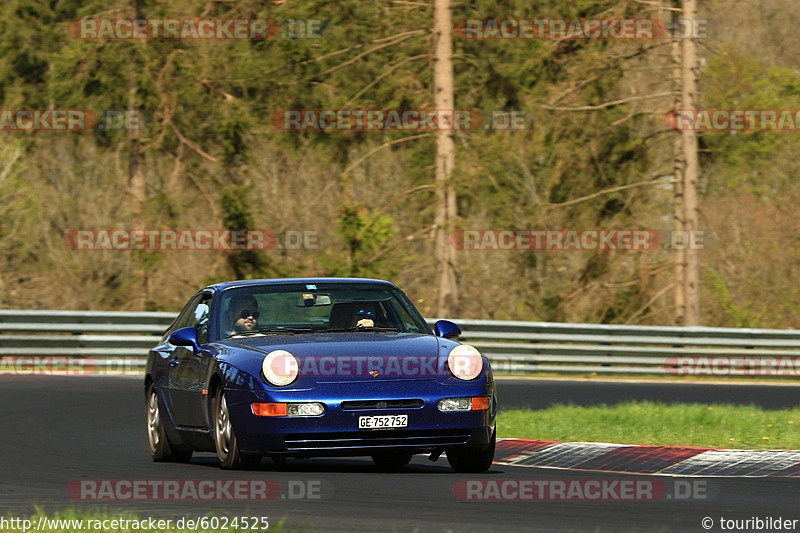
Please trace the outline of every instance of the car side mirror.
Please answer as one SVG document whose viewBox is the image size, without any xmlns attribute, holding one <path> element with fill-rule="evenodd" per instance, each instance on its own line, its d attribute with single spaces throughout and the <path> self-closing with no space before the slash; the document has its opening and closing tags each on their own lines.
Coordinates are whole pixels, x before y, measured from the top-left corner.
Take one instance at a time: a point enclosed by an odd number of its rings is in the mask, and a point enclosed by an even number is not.
<svg viewBox="0 0 800 533">
<path fill-rule="evenodd" d="M 188 326 L 188 327 L 179 328 L 169 335 L 168 341 L 172 344 L 178 346 L 191 346 L 195 354 L 208 353 L 208 351 L 200 347 L 198 340 L 198 333 L 195 327 Z"/>
<path fill-rule="evenodd" d="M 452 322 L 447 320 L 439 320 L 434 323 L 434 331 L 437 336 L 451 340 L 457 340 L 462 333 L 462 332 L 459 326 Z"/>
</svg>

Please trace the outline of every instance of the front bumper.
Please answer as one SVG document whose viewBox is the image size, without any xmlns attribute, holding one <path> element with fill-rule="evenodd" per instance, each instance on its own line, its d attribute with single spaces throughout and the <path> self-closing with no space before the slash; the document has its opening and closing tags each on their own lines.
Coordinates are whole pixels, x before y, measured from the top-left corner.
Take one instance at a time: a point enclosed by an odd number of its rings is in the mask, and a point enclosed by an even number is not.
<svg viewBox="0 0 800 533">
<path fill-rule="evenodd" d="M 320 456 L 368 455 L 384 449 L 403 449 L 417 454 L 463 445 L 476 446 L 489 443 L 493 434 L 496 409 L 495 383 L 468 383 L 456 385 L 443 385 L 435 380 L 423 381 L 405 381 L 320 383 L 312 390 L 257 390 L 227 389 L 226 394 L 231 418 L 240 449 L 249 452 L 301 457 Z M 321 416 L 307 417 L 270 417 L 254 416 L 250 407 L 253 402 L 322 402 L 326 410 Z M 487 396 L 491 398 L 488 411 L 440 412 L 437 407 L 438 400 L 445 398 Z M 408 414 L 408 427 L 401 429 L 358 430 L 359 416 L 372 416 L 386 414 Z M 421 400 L 421 402 L 402 402 L 417 405 L 413 407 L 364 408 L 353 407 L 353 400 L 370 404 L 370 401 Z"/>
</svg>

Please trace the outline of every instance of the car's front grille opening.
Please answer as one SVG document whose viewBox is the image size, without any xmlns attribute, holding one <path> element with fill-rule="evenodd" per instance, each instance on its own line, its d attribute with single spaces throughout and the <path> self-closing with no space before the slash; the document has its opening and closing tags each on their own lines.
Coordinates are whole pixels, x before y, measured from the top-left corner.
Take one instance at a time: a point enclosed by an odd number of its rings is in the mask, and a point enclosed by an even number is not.
<svg viewBox="0 0 800 533">
<path fill-rule="evenodd" d="M 341 409 L 346 411 L 359 410 L 390 409 L 411 409 L 423 407 L 424 403 L 422 399 L 397 399 L 393 400 L 371 400 L 343 401 L 341 404 Z"/>
<path fill-rule="evenodd" d="M 444 429 L 442 430 L 374 430 L 354 432 L 288 434 L 285 438 L 285 443 L 288 450 L 299 450 L 347 448 L 373 448 L 393 446 L 426 447 L 448 446 L 464 444 L 470 439 L 470 429 Z"/>
</svg>

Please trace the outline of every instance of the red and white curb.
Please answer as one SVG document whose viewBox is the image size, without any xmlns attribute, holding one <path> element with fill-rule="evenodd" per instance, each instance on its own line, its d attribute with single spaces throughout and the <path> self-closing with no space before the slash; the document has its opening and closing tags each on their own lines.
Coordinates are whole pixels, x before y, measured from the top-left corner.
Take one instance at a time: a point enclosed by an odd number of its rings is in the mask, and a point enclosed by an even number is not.
<svg viewBox="0 0 800 533">
<path fill-rule="evenodd" d="M 530 467 L 663 475 L 718 477 L 785 477 L 800 478 L 800 451 L 774 450 L 733 450 L 671 446 L 645 446 L 587 442 L 564 442 L 516 439 L 498 439 L 494 464 Z"/>
</svg>

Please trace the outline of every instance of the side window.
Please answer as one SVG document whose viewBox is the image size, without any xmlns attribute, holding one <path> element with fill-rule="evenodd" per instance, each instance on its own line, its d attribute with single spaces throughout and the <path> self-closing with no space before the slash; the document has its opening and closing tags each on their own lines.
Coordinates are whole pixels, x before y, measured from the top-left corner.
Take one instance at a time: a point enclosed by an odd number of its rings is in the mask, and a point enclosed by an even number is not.
<svg viewBox="0 0 800 533">
<path fill-rule="evenodd" d="M 194 311 L 203 295 L 199 294 L 192 298 L 175 321 L 165 334 L 165 339 L 173 332 L 176 330 L 193 324 L 194 318 Z"/>
<path fill-rule="evenodd" d="M 198 304 L 193 313 L 191 325 L 197 329 L 198 333 L 198 340 L 199 344 L 205 344 L 208 342 L 209 334 L 209 321 L 211 298 L 211 294 L 203 294 L 201 300 Z"/>
</svg>

